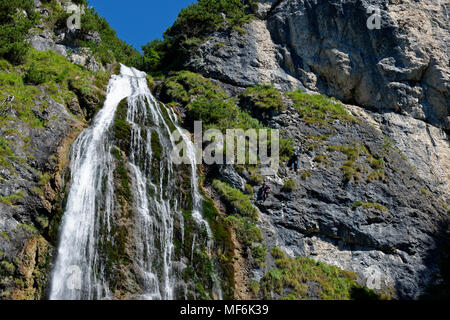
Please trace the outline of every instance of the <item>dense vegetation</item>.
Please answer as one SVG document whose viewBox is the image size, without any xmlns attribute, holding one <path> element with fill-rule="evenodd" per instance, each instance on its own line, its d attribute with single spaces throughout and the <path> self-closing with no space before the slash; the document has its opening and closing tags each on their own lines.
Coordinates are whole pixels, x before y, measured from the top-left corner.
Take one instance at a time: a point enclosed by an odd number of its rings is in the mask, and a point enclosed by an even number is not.
<svg viewBox="0 0 450 320">
<path fill-rule="evenodd" d="M 254 289 L 258 295 L 265 299 L 271 299 L 278 297 L 288 300 L 307 299 L 336 300 L 363 299 L 370 300 L 389 299 L 389 296 L 385 295 L 380 296 L 373 291 L 358 285 L 356 281 L 356 274 L 304 257 L 288 258 L 283 251 L 275 248 L 270 252 L 275 259 L 276 268 L 266 273 L 260 283 L 254 284 Z"/>
<path fill-rule="evenodd" d="M 174 106 L 180 106 L 188 110 L 186 125 L 192 126 L 194 120 L 201 120 L 205 129 L 215 128 L 223 132 L 227 129 L 265 129 L 266 127 L 239 106 L 238 99 L 228 97 L 224 90 L 217 85 L 213 81 L 202 76 L 188 71 L 179 71 L 181 72 L 172 73 L 167 77 L 162 85 L 162 99 Z M 293 154 L 293 140 L 280 138 L 280 156 L 285 159 L 289 157 Z"/>
<path fill-rule="evenodd" d="M 6 59 L 15 64 L 23 62 L 23 58 L 26 54 L 29 47 L 24 41 L 30 29 L 34 26 L 37 21 L 38 17 L 34 10 L 34 5 L 32 0 L 9 0 L 0 2 L 0 58 Z"/>
<path fill-rule="evenodd" d="M 103 93 L 101 91 L 108 80 L 109 74 L 105 72 L 91 72 L 73 64 L 63 57 L 51 51 L 45 52 L 41 52 L 31 49 L 23 58 L 23 63 L 13 68 L 13 66 L 5 60 L 0 60 L 0 97 L 15 96 L 14 103 L 5 103 L 1 106 L 0 113 L 0 122 L 8 120 L 8 110 L 13 109 L 18 118 L 34 127 L 42 127 L 43 125 L 33 112 L 32 109 L 36 104 L 36 100 L 43 94 L 35 85 L 41 85 L 53 100 L 65 104 L 70 102 L 79 95 L 83 95 L 85 98 L 90 97 L 95 101 L 100 102 Z M 85 110 L 86 116 L 89 111 L 92 114 L 96 110 Z"/>
<path fill-rule="evenodd" d="M 247 88 L 246 92 L 242 94 L 240 98 L 243 105 L 253 113 L 251 114 L 258 114 L 266 112 L 272 113 L 281 111 L 286 109 L 286 105 L 283 100 L 283 95 L 280 91 L 269 85 L 259 85 L 261 86 L 251 87 Z"/>
<path fill-rule="evenodd" d="M 298 112 L 306 122 L 313 125 L 324 126 L 332 128 L 331 125 L 334 121 L 338 121 L 350 123 L 356 122 L 356 119 L 350 115 L 345 109 L 337 100 L 318 94 L 308 94 L 299 90 L 288 93 L 289 96 L 293 101 Z"/>
<path fill-rule="evenodd" d="M 183 60 L 213 32 L 221 30 L 236 30 L 243 33 L 242 26 L 252 19 L 249 8 L 253 0 L 201 0 L 182 10 L 174 24 L 165 32 L 163 40 L 153 40 L 143 47 L 144 56 L 142 55 L 130 45 L 118 38 L 116 33 L 110 26 L 106 20 L 98 15 L 92 7 L 88 7 L 88 0 L 73 0 L 72 2 L 85 7 L 81 23 L 81 28 L 76 35 L 80 46 L 90 48 L 100 63 L 105 64 L 117 61 L 150 72 L 156 72 L 180 69 Z M 65 29 L 67 20 L 70 15 L 54 0 L 42 0 L 43 6 L 52 10 L 52 14 L 47 17 L 40 17 L 34 9 L 34 4 L 32 0 L 13 0 L 0 2 L 0 56 L 14 63 L 21 63 L 29 47 L 24 41 L 31 30 L 41 21 L 51 29 Z M 101 36 L 101 41 L 95 41 L 92 36 L 97 33 Z"/>
<path fill-rule="evenodd" d="M 222 199 L 230 208 L 232 213 L 225 218 L 225 222 L 233 229 L 240 244 L 250 252 L 252 260 L 256 265 L 261 267 L 265 266 L 265 261 L 267 250 L 262 233 L 257 224 L 259 213 L 258 211 L 251 202 L 251 197 L 223 182 L 218 180 L 213 180 L 213 188 L 218 192 Z"/>
</svg>

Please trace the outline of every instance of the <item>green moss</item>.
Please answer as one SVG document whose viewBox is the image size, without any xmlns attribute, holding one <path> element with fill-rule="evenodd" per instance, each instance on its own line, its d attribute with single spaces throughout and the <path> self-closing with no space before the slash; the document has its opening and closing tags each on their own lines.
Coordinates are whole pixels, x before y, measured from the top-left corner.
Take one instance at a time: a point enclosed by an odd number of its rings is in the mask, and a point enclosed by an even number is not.
<svg viewBox="0 0 450 320">
<path fill-rule="evenodd" d="M 250 200 L 249 196 L 236 189 L 233 188 L 227 184 L 218 180 L 214 180 L 213 186 L 219 193 L 223 197 L 226 202 L 238 211 L 238 213 L 245 217 L 248 217 L 253 220 L 256 220 L 258 216 L 258 211 L 253 205 Z"/>
<path fill-rule="evenodd" d="M 41 216 L 36 219 L 36 220 L 41 228 L 43 229 L 47 229 L 49 226 L 49 221 L 48 217 L 42 216 Z"/>
<path fill-rule="evenodd" d="M 384 206 L 380 204 L 376 203 L 365 202 L 361 201 L 357 201 L 352 205 L 352 209 L 354 209 L 354 210 L 360 207 L 364 208 L 365 209 L 374 209 L 380 211 L 387 211 L 388 209 Z"/>
<path fill-rule="evenodd" d="M 250 284 L 250 287 L 252 292 L 256 297 L 259 294 L 260 290 L 260 283 L 258 281 L 254 280 L 252 280 Z"/>
<path fill-rule="evenodd" d="M 109 279 L 109 284 L 111 289 L 114 290 L 121 285 L 123 278 L 124 267 L 128 266 L 131 262 L 131 260 L 127 253 L 126 248 L 128 240 L 128 232 L 125 226 L 114 226 L 111 231 L 111 235 L 109 235 L 107 240 L 100 240 L 99 243 L 100 252 L 103 254 L 105 263 L 105 273 Z"/>
<path fill-rule="evenodd" d="M 120 182 L 118 187 L 116 190 L 116 195 L 121 196 L 122 200 L 120 201 L 126 201 L 130 203 L 132 196 L 129 179 L 128 172 L 126 165 L 125 159 L 121 151 L 117 149 L 113 149 L 113 155 L 117 158 L 118 162 L 115 169 L 115 175 Z"/>
<path fill-rule="evenodd" d="M 203 215 L 207 220 L 213 233 L 215 240 L 215 244 L 224 251 L 230 249 L 232 246 L 229 232 L 223 219 L 220 215 L 211 199 L 206 198 L 203 202 L 203 209 L 202 211 Z"/>
<path fill-rule="evenodd" d="M 214 237 L 214 244 L 217 250 L 222 287 L 223 293 L 225 297 L 230 299 L 233 297 L 234 279 L 234 270 L 232 262 L 234 249 L 229 228 L 226 221 L 219 213 L 214 205 L 213 201 L 205 197 L 202 213 L 208 222 Z"/>
<path fill-rule="evenodd" d="M 119 148 L 127 154 L 129 154 L 130 150 L 130 144 L 132 131 L 130 123 L 127 122 L 127 114 L 128 104 L 126 98 L 119 103 L 116 112 L 112 129 L 113 130 L 114 138 L 115 142 Z"/>
<path fill-rule="evenodd" d="M 151 137 L 151 141 L 152 153 L 153 157 L 159 161 L 161 161 L 162 157 L 163 149 L 161 144 L 160 139 L 158 132 L 154 131 L 152 131 Z"/>
<path fill-rule="evenodd" d="M 430 196 L 430 192 L 426 189 L 425 188 L 421 188 L 420 190 L 421 194 L 423 194 L 425 196 Z"/>
<path fill-rule="evenodd" d="M 441 201 L 441 204 L 445 211 L 446 210 L 450 215 L 450 208 L 445 202 Z"/>
</svg>

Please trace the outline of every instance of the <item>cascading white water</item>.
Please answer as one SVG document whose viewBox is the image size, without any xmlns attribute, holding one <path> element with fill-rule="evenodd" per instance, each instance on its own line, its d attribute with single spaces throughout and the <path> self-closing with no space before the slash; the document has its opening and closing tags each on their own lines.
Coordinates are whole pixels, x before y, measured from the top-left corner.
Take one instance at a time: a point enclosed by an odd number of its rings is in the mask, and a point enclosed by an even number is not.
<svg viewBox="0 0 450 320">
<path fill-rule="evenodd" d="M 111 152 L 114 147 L 111 141 L 110 132 L 118 105 L 126 97 L 128 102 L 127 121 L 131 127 L 131 136 L 128 169 L 130 173 L 135 226 L 134 235 L 135 254 L 134 261 L 135 267 L 141 281 L 142 290 L 141 299 L 174 299 L 174 286 L 178 281 L 174 266 L 174 220 L 181 215 L 177 198 L 169 196 L 177 189 L 171 152 L 175 145 L 170 125 L 180 132 L 175 115 L 170 108 L 164 110 L 169 117 L 164 117 L 162 107 L 153 97 L 148 87 L 145 73 L 121 65 L 121 75 L 114 75 L 110 80 L 107 97 L 103 108 L 96 117 L 91 127 L 85 130 L 73 144 L 71 152 L 71 183 L 61 227 L 61 234 L 57 257 L 52 275 L 50 299 L 105 299 L 112 298 L 105 270 L 105 263 L 99 253 L 99 244 L 100 233 L 110 234 L 112 222 L 111 217 L 115 209 L 114 170 L 114 161 Z M 181 135 L 192 155 L 190 167 L 193 210 L 192 214 L 197 223 L 206 227 L 211 241 L 211 232 L 208 225 L 201 215 L 201 196 L 198 189 L 198 181 L 193 144 L 186 134 Z M 151 175 L 156 157 L 155 152 L 161 153 L 159 160 L 159 176 Z M 158 150 L 151 150 L 156 138 L 162 149 Z M 216 289 L 219 298 L 221 298 L 220 290 Z"/>
</svg>

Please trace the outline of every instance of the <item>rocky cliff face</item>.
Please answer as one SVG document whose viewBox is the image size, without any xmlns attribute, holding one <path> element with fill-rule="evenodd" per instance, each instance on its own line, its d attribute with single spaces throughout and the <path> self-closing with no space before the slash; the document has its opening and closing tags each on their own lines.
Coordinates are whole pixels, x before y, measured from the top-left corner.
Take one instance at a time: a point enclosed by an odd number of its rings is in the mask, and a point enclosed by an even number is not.
<svg viewBox="0 0 450 320">
<path fill-rule="evenodd" d="M 275 190 L 272 198 L 259 207 L 262 214 L 260 224 L 269 247 L 281 247 L 292 256 L 307 256 L 356 272 L 362 283 L 401 298 L 419 298 L 432 283 L 439 283 L 439 263 L 448 222 L 448 210 L 450 174 L 450 146 L 446 130 L 450 129 L 450 90 L 448 6 L 438 1 L 410 1 L 406 0 L 376 1 L 282 0 L 278 1 L 260 1 L 252 7 L 256 18 L 244 27 L 246 33 L 230 32 L 217 32 L 206 40 L 186 63 L 186 67 L 218 81 L 232 96 L 241 93 L 245 87 L 268 83 L 284 91 L 300 89 L 310 92 L 320 92 L 346 102 L 345 108 L 357 121 L 351 125 L 337 121 L 332 124 L 332 130 L 313 124 L 299 114 L 294 107 L 270 120 L 262 118 L 269 127 L 280 128 L 299 145 L 309 150 L 302 158 L 301 172 L 295 174 L 287 169 L 282 169 L 279 176 L 272 180 Z M 248 174 L 229 169 L 221 171 L 224 179 L 239 189 L 251 180 Z M 380 8 L 380 29 L 368 29 L 368 21 L 375 12 L 372 8 Z M 297 187 L 290 193 L 283 192 L 283 185 L 287 180 L 296 182 Z M 249 278 L 260 280 L 264 271 L 248 270 Z M 382 168 L 370 163 L 372 159 L 383 159 Z M 358 155 L 352 160 L 351 152 Z"/>
<path fill-rule="evenodd" d="M 110 73 L 104 72 L 92 72 L 78 67 L 69 61 L 67 53 L 52 40 L 55 35 L 42 23 L 40 33 L 33 31 L 29 38 L 33 47 L 24 65 L 14 66 L 1 59 L 0 75 L 0 299 L 45 299 L 47 292 L 48 279 L 55 252 L 67 183 L 70 176 L 67 167 L 71 143 L 86 126 L 101 105 Z M 95 60 L 89 58 L 89 52 L 85 50 L 83 56 L 71 55 L 72 61 L 96 71 L 105 70 L 105 67 L 98 68 L 83 62 Z M 37 10 L 44 11 L 44 17 L 48 17 L 52 12 L 42 8 L 40 1 L 35 1 Z M 84 61 L 76 61 L 77 57 L 84 57 Z M 77 51 L 84 52 L 80 46 Z M 55 52 L 43 52 L 51 49 Z"/>
<path fill-rule="evenodd" d="M 450 129 L 449 104 L 448 8 L 436 1 L 389 0 L 338 1 L 324 0 L 261 0 L 252 7 L 256 18 L 244 27 L 245 32 L 218 32 L 208 38 L 186 62 L 185 66 L 212 79 L 226 91 L 237 109 L 246 109 L 265 126 L 280 129 L 283 136 L 304 150 L 299 171 L 295 172 L 283 164 L 277 176 L 269 178 L 273 191 L 266 202 L 258 201 L 256 194 L 262 182 L 252 168 L 204 166 L 204 191 L 214 199 L 222 215 L 208 201 L 210 223 L 223 253 L 220 257 L 225 270 L 222 280 L 228 281 L 225 296 L 239 298 L 280 298 L 291 294 L 292 288 L 276 290 L 255 290 L 267 287 L 271 272 L 281 265 L 267 251 L 279 247 L 291 257 L 307 257 L 354 272 L 360 284 L 397 298 L 420 298 L 429 287 L 442 284 L 447 276 L 442 268 L 450 202 L 450 145 L 446 130 Z M 81 48 L 77 34 L 50 29 L 44 24 L 30 34 L 34 55 L 52 77 L 47 83 L 33 84 L 26 81 L 30 65 L 14 68 L 0 59 L 0 231 L 0 299 L 45 299 L 69 175 L 67 164 L 70 145 L 101 105 L 110 67 L 99 64 L 86 48 Z M 337 98 L 347 103 L 334 102 L 323 108 L 302 99 L 291 92 L 282 94 L 281 112 L 261 112 L 242 96 L 246 87 L 268 83 L 285 92 L 299 88 L 309 92 L 320 92 Z M 176 108 L 183 118 L 191 112 L 185 105 L 202 96 L 201 91 L 165 78 L 155 89 L 161 100 Z M 256 222 L 236 215 L 236 210 L 212 185 L 212 180 L 218 178 L 245 193 L 260 212 Z M 117 281 L 124 289 L 115 293 L 117 298 L 133 298 L 138 289 L 128 268 L 119 264 Z M 367 28 L 369 5 L 380 6 L 381 30 Z M 256 238 L 241 244 L 239 229 L 228 222 L 244 221 Z M 322 298 L 317 292 L 318 283 L 308 280 L 306 298 Z M 189 254 L 193 238 L 181 245 L 176 242 L 177 252 Z M 133 250 L 134 242 L 120 239 L 126 254 Z M 53 13 L 35 1 L 42 15 L 51 17 Z M 175 225 L 176 239 L 183 238 L 181 226 Z M 192 82 L 203 85 L 206 80 L 196 76 Z M 205 92 L 219 92 L 219 88 L 205 86 Z M 201 270 L 207 263 L 200 259 L 196 266 Z M 94 32 L 88 36 L 94 41 L 101 41 Z M 65 57 L 44 53 L 48 49 Z M 130 222 L 116 220 L 117 227 Z M 263 232 L 260 238 L 253 223 Z M 84 67 L 79 69 L 68 61 Z"/>
<path fill-rule="evenodd" d="M 382 115 L 369 113 L 357 107 L 348 106 L 350 113 L 361 120 L 350 126 L 335 123 L 335 134 L 308 125 L 296 115 L 289 112 L 274 119 L 274 126 L 280 126 L 296 141 L 307 145 L 310 150 L 302 156 L 301 170 L 297 174 L 290 170 L 282 169 L 280 178 L 273 181 L 275 188 L 274 197 L 260 207 L 267 224 L 266 230 L 268 238 L 294 256 L 308 256 L 356 273 L 368 288 L 379 289 L 401 298 L 418 298 L 425 288 L 436 280 L 435 275 L 439 273 L 439 264 L 443 239 L 441 235 L 446 231 L 449 193 L 448 159 L 450 151 L 446 137 L 435 128 L 427 129 L 435 132 L 426 137 L 424 124 L 411 118 L 391 113 Z M 287 194 L 281 190 L 286 179 L 295 181 L 297 186 L 293 192 Z M 357 150 L 358 158 L 350 165 L 349 149 Z M 383 161 L 380 167 L 373 163 L 372 157 Z M 348 180 L 348 165 L 355 169 Z"/>
<path fill-rule="evenodd" d="M 357 274 L 359 283 L 381 293 L 404 299 L 420 298 L 430 287 L 443 282 L 443 276 L 440 266 L 445 256 L 444 249 L 448 226 L 450 169 L 449 164 L 450 148 L 447 135 L 443 130 L 411 117 L 391 112 L 377 113 L 355 106 L 332 102 L 325 105 L 309 100 L 311 96 L 293 92 L 282 95 L 282 112 L 260 112 L 240 94 L 238 98 L 241 109 L 248 109 L 268 127 L 280 129 L 283 136 L 292 139 L 296 147 L 303 149 L 300 168 L 297 172 L 289 168 L 285 161 L 277 175 L 269 178 L 273 191 L 268 200 L 261 202 L 256 195 L 260 187 L 257 176 L 249 167 L 222 166 L 206 169 L 214 172 L 206 180 L 219 178 L 233 187 L 255 195 L 252 199 L 260 212 L 258 224 L 269 252 L 274 248 L 283 249 L 290 257 L 309 257 Z M 264 257 L 264 265 L 255 264 L 251 252 L 236 245 L 242 259 L 235 263 L 236 275 L 243 282 L 237 286 L 237 297 L 268 297 L 260 292 L 254 294 L 250 288 L 256 281 L 263 287 L 267 274 L 275 265 L 271 256 Z M 211 192 L 217 202 L 226 201 L 221 207 L 224 216 L 233 215 L 233 208 L 226 205 L 227 199 Z M 241 90 L 222 84 L 235 97 Z M 163 88 L 161 98 L 176 101 L 174 97 L 167 96 L 168 91 Z M 181 114 L 190 113 L 189 108 L 181 108 Z M 175 85 L 164 84 L 170 89 Z"/>
<path fill-rule="evenodd" d="M 193 59 L 185 65 L 210 77 L 239 86 L 248 86 L 263 83 L 271 83 L 284 90 L 303 88 L 336 97 L 345 102 L 378 110 L 393 110 L 447 129 L 450 129 L 449 88 L 450 75 L 448 46 L 449 40 L 448 7 L 441 1 L 428 0 L 419 2 L 410 0 L 372 1 L 283 0 L 279 1 L 262 1 L 253 8 L 257 18 L 245 27 L 246 33 L 217 33 L 202 45 Z M 369 29 L 367 25 L 377 21 L 372 15 L 379 13 L 379 29 Z"/>
</svg>

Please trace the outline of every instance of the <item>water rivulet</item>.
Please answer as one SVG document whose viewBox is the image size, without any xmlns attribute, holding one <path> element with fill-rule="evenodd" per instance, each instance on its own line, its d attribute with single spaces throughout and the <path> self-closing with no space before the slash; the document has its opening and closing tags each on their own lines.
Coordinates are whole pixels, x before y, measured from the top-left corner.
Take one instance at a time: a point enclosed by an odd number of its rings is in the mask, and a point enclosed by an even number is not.
<svg viewBox="0 0 450 320">
<path fill-rule="evenodd" d="M 173 110 L 157 102 L 149 90 L 145 73 L 121 65 L 121 73 L 111 78 L 105 103 L 90 127 L 83 132 L 74 143 L 71 150 L 71 179 L 61 226 L 57 257 L 53 269 L 50 290 L 50 299 L 107 299 L 118 298 L 153 299 L 222 298 L 220 279 L 215 263 L 211 229 L 203 216 L 204 198 L 200 192 L 194 153 L 194 147 L 187 134 L 181 132 L 177 124 L 177 118 Z M 171 153 L 176 143 L 174 131 L 186 142 L 190 163 L 186 165 L 173 165 Z"/>
</svg>

